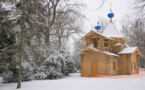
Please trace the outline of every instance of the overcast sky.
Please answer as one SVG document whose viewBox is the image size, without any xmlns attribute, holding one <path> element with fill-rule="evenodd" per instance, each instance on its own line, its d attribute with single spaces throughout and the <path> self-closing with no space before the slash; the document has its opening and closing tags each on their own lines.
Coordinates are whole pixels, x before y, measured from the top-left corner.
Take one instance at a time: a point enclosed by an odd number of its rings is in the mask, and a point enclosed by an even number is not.
<svg viewBox="0 0 145 90">
<path fill-rule="evenodd" d="M 113 19 L 113 21 L 116 21 L 116 29 L 117 27 L 119 31 L 121 27 L 121 23 L 120 22 L 122 18 L 123 18 L 125 14 L 129 13 L 130 9 L 130 7 L 129 7 L 133 0 L 106 0 L 103 5 L 102 8 L 101 8 L 97 10 L 94 9 L 96 9 L 102 4 L 100 3 L 104 0 L 82 0 L 87 6 L 84 12 L 88 20 L 89 21 L 85 21 L 85 25 L 84 27 L 86 32 L 87 29 L 87 32 L 91 30 L 93 25 L 96 24 L 97 24 L 97 20 L 98 16 L 105 18 L 109 20 L 109 18 L 107 16 L 108 12 L 109 14 L 110 8 L 110 3 L 112 3 L 112 11 L 113 11 L 115 15 Z"/>
<path fill-rule="evenodd" d="M 95 25 L 97 25 L 98 16 L 108 19 L 108 21 L 110 20 L 107 16 L 108 12 L 109 14 L 110 8 L 110 3 L 112 3 L 112 11 L 113 11 L 115 15 L 114 16 L 113 21 L 116 21 L 116 27 L 119 31 L 121 28 L 121 20 L 124 16 L 125 15 L 132 12 L 130 9 L 130 6 L 132 2 L 133 4 L 133 0 L 106 0 L 103 5 L 102 8 L 101 8 L 97 10 L 94 9 L 96 9 L 102 4 L 100 3 L 104 0 L 83 0 L 81 1 L 87 5 L 85 9 L 84 13 L 86 16 L 87 19 L 89 19 L 85 21 L 84 30 L 85 33 L 89 32 L 90 30 L 94 29 Z M 72 52 L 73 52 L 74 46 L 73 48 L 74 40 L 71 38 L 70 37 L 69 43 L 70 43 L 69 45 Z M 79 36 L 75 36 L 76 40 L 80 40 L 80 37 Z M 80 36 L 82 36 L 86 35 L 84 34 L 82 35 Z"/>
</svg>

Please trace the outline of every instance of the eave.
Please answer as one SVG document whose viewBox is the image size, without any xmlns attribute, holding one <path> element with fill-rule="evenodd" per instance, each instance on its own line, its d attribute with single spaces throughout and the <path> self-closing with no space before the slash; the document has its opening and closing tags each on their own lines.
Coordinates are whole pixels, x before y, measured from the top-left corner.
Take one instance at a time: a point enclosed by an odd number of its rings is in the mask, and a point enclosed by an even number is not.
<svg viewBox="0 0 145 90">
<path fill-rule="evenodd" d="M 111 40 L 115 40 L 111 38 L 103 35 L 99 33 L 92 30 L 90 32 L 86 34 L 83 38 L 80 39 L 84 41 L 85 41 L 85 39 L 95 33 L 97 35 L 103 36 L 103 37 Z"/>
</svg>

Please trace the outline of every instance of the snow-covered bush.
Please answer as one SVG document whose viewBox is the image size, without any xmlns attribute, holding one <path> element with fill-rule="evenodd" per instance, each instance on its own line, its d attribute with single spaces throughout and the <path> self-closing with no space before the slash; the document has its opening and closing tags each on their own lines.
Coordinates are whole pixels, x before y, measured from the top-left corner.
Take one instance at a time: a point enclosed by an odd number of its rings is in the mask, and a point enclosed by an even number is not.
<svg viewBox="0 0 145 90">
<path fill-rule="evenodd" d="M 59 54 L 57 50 L 53 50 L 47 59 L 45 59 L 42 65 L 44 65 L 44 72 L 46 73 L 47 77 L 47 78 L 52 79 L 61 78 L 63 75 L 62 70 L 63 66 L 65 69 L 65 65 L 64 62 L 65 64 L 65 59 Z"/>
<path fill-rule="evenodd" d="M 38 72 L 38 70 L 34 76 L 37 80 L 41 80 L 46 79 L 47 75 L 43 72 Z"/>
<path fill-rule="evenodd" d="M 62 68 L 63 71 L 62 71 L 64 75 L 68 75 L 69 73 L 76 72 L 75 62 L 72 58 L 72 57 L 69 52 L 64 49 L 66 48 L 63 48 L 59 50 L 59 54 L 63 57 L 64 57 L 65 61 L 65 68 Z"/>
<path fill-rule="evenodd" d="M 9 53 L 11 53 L 13 49 L 11 49 L 5 53 L 7 53 L 6 55 L 3 55 L 3 57 L 0 57 L 1 61 L 2 59 L 3 70 L 4 68 L 3 77 L 3 82 L 6 83 L 17 82 L 18 75 L 18 71 L 19 67 L 18 68 L 19 58 L 18 59 L 19 54 L 18 53 L 14 53 L 10 54 Z M 22 81 L 26 81 L 30 80 L 35 79 L 34 76 L 34 70 L 31 64 L 31 63 L 26 60 L 23 60 L 22 65 Z"/>
<path fill-rule="evenodd" d="M 3 72 L 3 83 L 7 83 L 16 82 L 17 80 L 17 78 L 12 71 L 7 71 Z"/>
<path fill-rule="evenodd" d="M 16 50 L 14 50 L 16 46 L 12 46 L 11 49 L 9 49 L 4 53 L 1 54 L 0 59 L 2 62 L 0 62 L 2 66 L 4 72 L 2 72 L 3 80 L 4 83 L 16 82 L 17 80 L 18 70 L 17 66 L 18 62 L 18 58 L 15 58 L 20 54 L 18 54 L 14 52 Z"/>
<path fill-rule="evenodd" d="M 34 69 L 31 65 L 30 63 L 25 61 L 26 62 L 22 62 L 22 81 L 27 81 L 34 80 L 35 79 L 34 74 Z"/>
<path fill-rule="evenodd" d="M 51 51 L 49 56 L 44 60 L 41 66 L 44 68 L 42 69 L 44 73 L 42 73 L 42 74 L 47 76 L 45 77 L 48 79 L 55 79 L 60 78 L 64 76 L 69 74 L 70 73 L 75 72 L 75 68 L 74 63 L 72 60 L 72 58 L 71 58 L 69 53 L 63 49 L 59 49 L 61 50 L 53 50 Z M 38 80 L 38 77 L 42 77 L 38 75 L 42 75 L 41 74 L 37 74 L 34 76 L 38 76 L 36 77 Z M 45 78 L 40 78 L 43 79 Z"/>
<path fill-rule="evenodd" d="M 70 61 L 66 61 L 66 67 L 67 65 L 66 72 L 65 74 L 68 75 L 70 73 L 76 72 L 76 68 L 75 67 L 74 62 Z"/>
<path fill-rule="evenodd" d="M 3 83 L 6 83 L 17 82 L 18 74 L 18 66 L 16 65 L 17 66 L 12 66 L 12 64 L 10 64 L 7 69 L 7 71 L 3 72 Z M 34 71 L 32 66 L 27 62 L 23 62 L 22 65 L 22 81 L 26 81 L 33 80 L 35 79 L 34 75 Z"/>
</svg>

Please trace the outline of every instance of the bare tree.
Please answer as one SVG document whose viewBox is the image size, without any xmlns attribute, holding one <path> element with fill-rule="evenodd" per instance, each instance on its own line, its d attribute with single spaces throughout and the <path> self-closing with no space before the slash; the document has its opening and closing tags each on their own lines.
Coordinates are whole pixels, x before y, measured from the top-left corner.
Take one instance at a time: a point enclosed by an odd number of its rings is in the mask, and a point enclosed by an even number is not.
<svg viewBox="0 0 145 90">
<path fill-rule="evenodd" d="M 128 17 L 127 16 L 125 20 L 123 20 L 122 31 L 122 32 L 128 39 L 129 37 L 129 41 L 127 43 L 128 45 L 133 46 L 137 46 L 140 50 L 143 56 L 142 55 L 139 59 L 139 63 L 140 67 L 144 68 L 145 66 L 145 24 L 144 24 L 145 22 L 140 20 L 141 19 L 134 19 L 132 20 Z"/>
<path fill-rule="evenodd" d="M 145 11 L 144 13 L 145 9 L 145 0 L 134 0 L 133 5 L 132 3 L 132 8 L 134 11 L 136 16 L 137 15 L 140 19 L 145 18 Z"/>
<path fill-rule="evenodd" d="M 132 46 L 138 46 L 141 51 L 143 56 L 140 57 L 139 60 L 140 67 L 144 68 L 145 66 L 145 47 L 144 49 L 145 45 L 145 23 L 144 25 L 145 21 L 144 23 L 145 15 L 145 0 L 134 0 L 133 4 L 131 4 L 131 8 L 134 14 L 133 18 L 132 15 L 127 15 L 125 19 L 123 20 L 122 21 L 122 31 L 124 35 L 128 38 L 129 38 L 129 41 L 127 43 Z"/>
<path fill-rule="evenodd" d="M 83 24 L 83 20 L 84 16 L 80 13 L 80 10 L 76 9 L 81 7 L 84 5 L 78 4 L 74 4 L 68 5 L 68 4 L 62 8 L 59 8 L 56 18 L 56 23 L 55 21 L 54 25 L 52 29 L 53 29 L 50 35 L 55 35 L 53 36 L 57 37 L 58 42 L 59 44 L 59 48 L 61 47 L 62 41 L 62 40 L 66 40 L 70 37 L 68 36 L 73 36 L 73 34 L 78 34 L 82 31 L 81 27 Z"/>
<path fill-rule="evenodd" d="M 102 1 L 99 7 L 89 12 L 92 12 L 101 8 L 104 4 L 106 0 L 102 0 Z"/>
</svg>

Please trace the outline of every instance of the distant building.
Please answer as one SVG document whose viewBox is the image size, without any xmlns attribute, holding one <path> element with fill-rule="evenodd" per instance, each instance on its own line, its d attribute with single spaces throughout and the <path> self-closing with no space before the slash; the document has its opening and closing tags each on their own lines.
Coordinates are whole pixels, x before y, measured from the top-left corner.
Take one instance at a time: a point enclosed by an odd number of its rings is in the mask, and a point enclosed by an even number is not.
<svg viewBox="0 0 145 90">
<path fill-rule="evenodd" d="M 135 74 L 139 73 L 139 67 L 138 60 L 138 56 L 141 56 L 141 53 L 137 47 L 128 47 L 125 43 L 128 39 L 120 34 L 117 30 L 112 22 L 112 19 L 114 15 L 114 14 L 110 9 L 110 13 L 108 15 L 109 19 L 110 17 L 110 22 L 101 35 L 101 33 L 99 33 L 99 31 L 101 28 L 98 21 L 98 25 L 95 28 L 98 30 L 96 31 L 91 31 L 82 38 L 82 40 L 86 42 L 86 48 L 84 49 L 80 52 L 81 60 L 81 75 L 84 76 L 88 76 L 107 75 L 126 75 Z"/>
</svg>

